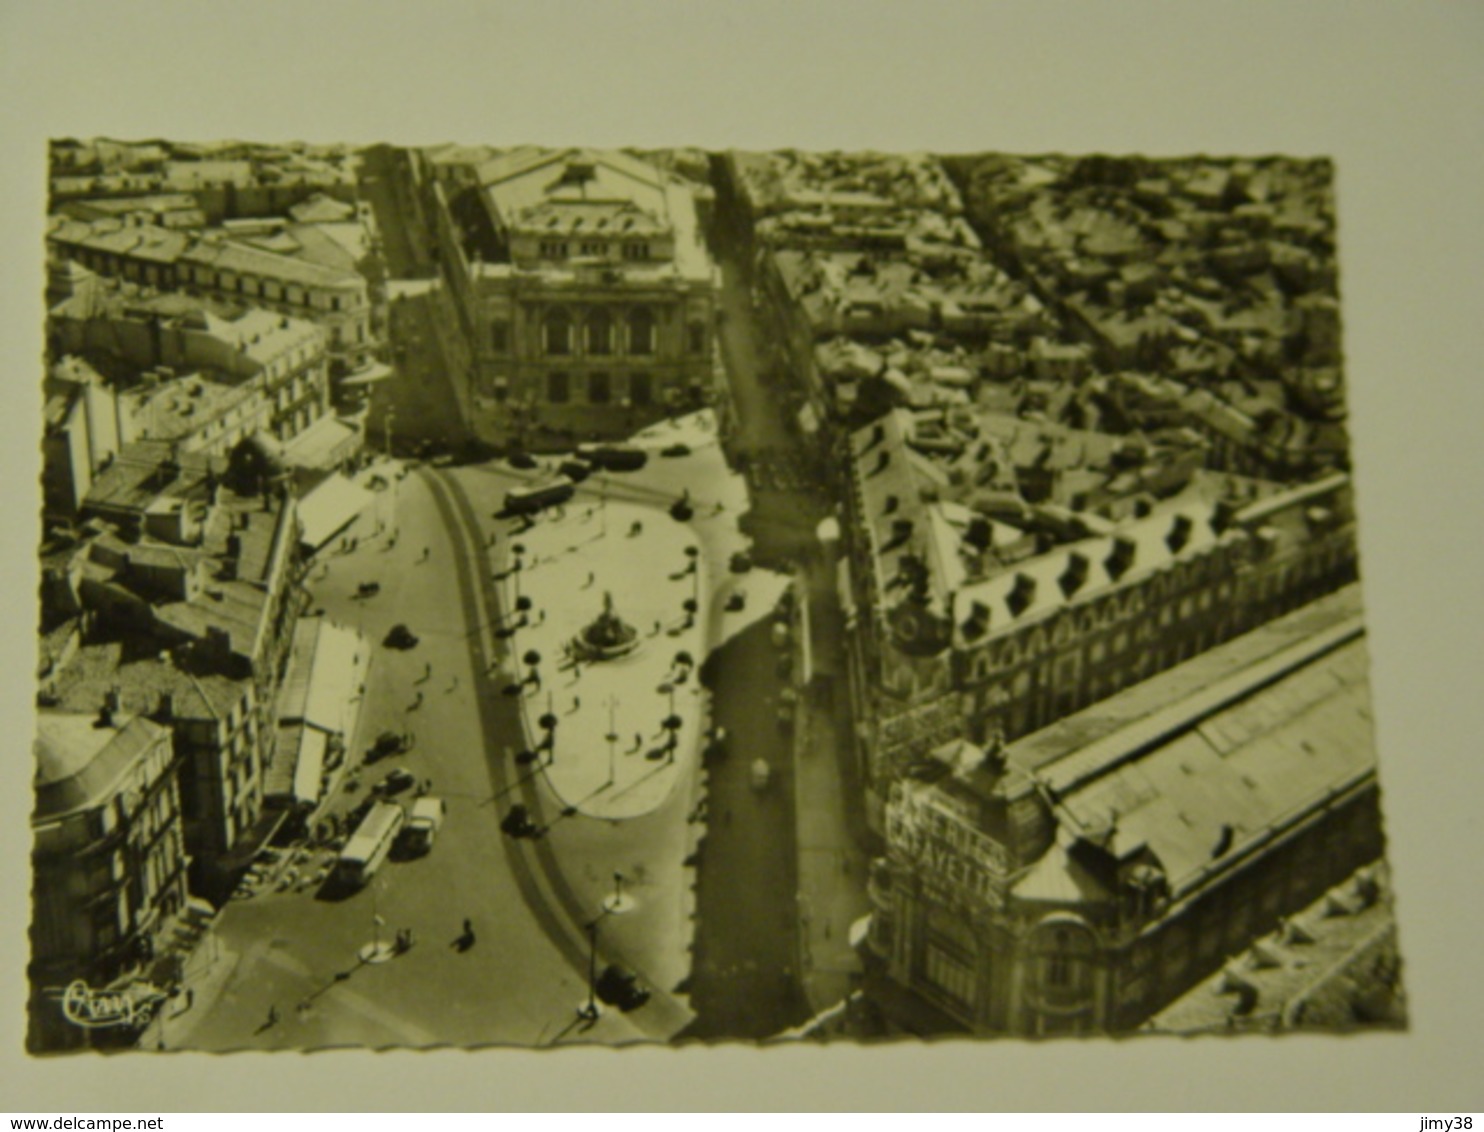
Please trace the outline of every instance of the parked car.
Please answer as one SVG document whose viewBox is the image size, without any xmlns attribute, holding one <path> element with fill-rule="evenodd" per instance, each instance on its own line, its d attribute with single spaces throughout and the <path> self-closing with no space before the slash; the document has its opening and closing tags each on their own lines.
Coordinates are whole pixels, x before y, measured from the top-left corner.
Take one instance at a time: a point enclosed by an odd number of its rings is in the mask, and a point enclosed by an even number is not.
<svg viewBox="0 0 1484 1132">
<path fill-rule="evenodd" d="M 539 828 L 531 818 L 528 810 L 525 805 L 517 803 L 513 805 L 501 823 L 500 829 L 509 836 L 518 838 L 525 837 L 536 837 L 539 833 Z"/>
<path fill-rule="evenodd" d="M 511 467 L 521 470 L 533 470 L 539 466 L 538 461 L 530 454 L 522 451 L 518 451 L 508 455 L 507 460 Z"/>
<path fill-rule="evenodd" d="M 446 812 L 446 803 L 437 797 L 426 796 L 416 800 L 410 809 L 402 834 L 403 847 L 411 854 L 422 854 L 430 850 L 442 825 Z"/>
<path fill-rule="evenodd" d="M 410 734 L 390 731 L 383 731 L 376 739 L 367 752 L 366 763 L 373 763 L 389 756 L 404 752 L 410 748 L 411 744 Z"/>
<path fill-rule="evenodd" d="M 754 790 L 765 790 L 771 780 L 772 773 L 770 764 L 764 758 L 757 758 L 751 766 L 751 784 Z"/>
<path fill-rule="evenodd" d="M 594 988 L 599 999 L 606 1004 L 616 1006 L 625 1014 L 644 1006 L 651 999 L 651 992 L 640 984 L 636 975 L 616 965 L 608 965 L 596 981 Z"/>
<path fill-rule="evenodd" d="M 683 443 L 676 443 L 665 447 L 661 451 L 660 456 L 670 458 L 684 457 L 691 454 L 691 448 L 687 445 Z"/>
<path fill-rule="evenodd" d="M 567 459 L 560 464 L 558 471 L 576 484 L 582 482 L 591 475 L 593 469 L 588 463 L 575 459 Z"/>
<path fill-rule="evenodd" d="M 411 649 L 418 644 L 419 638 L 403 623 L 398 623 L 390 630 L 384 640 L 384 644 L 388 647 L 404 650 Z"/>
<path fill-rule="evenodd" d="M 417 781 L 416 777 L 404 768 L 396 768 L 388 773 L 377 785 L 373 792 L 380 797 L 387 798 L 391 797 L 413 787 Z"/>
</svg>

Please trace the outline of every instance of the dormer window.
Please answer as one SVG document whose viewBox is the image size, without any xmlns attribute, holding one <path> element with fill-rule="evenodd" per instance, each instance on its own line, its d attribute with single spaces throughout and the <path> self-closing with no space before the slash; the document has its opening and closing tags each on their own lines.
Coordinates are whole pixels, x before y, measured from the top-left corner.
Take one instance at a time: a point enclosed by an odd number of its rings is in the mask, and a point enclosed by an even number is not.
<svg viewBox="0 0 1484 1132">
<path fill-rule="evenodd" d="M 1035 598 L 1036 590 L 1036 583 L 1034 579 L 1023 573 L 1017 575 L 1015 584 L 1007 596 L 1006 602 L 1012 616 L 1018 617 L 1028 608 Z"/>
<path fill-rule="evenodd" d="M 1170 531 L 1165 540 L 1172 553 L 1177 553 L 1188 544 L 1193 530 L 1193 524 L 1190 518 L 1184 515 L 1177 515 L 1172 524 Z"/>
</svg>

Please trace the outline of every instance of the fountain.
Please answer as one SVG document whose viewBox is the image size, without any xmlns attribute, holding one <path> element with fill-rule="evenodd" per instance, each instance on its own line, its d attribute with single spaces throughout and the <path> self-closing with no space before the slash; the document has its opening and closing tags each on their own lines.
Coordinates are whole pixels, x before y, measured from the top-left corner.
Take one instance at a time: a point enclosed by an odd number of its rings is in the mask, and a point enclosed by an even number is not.
<svg viewBox="0 0 1484 1132">
<path fill-rule="evenodd" d="M 605 591 L 603 611 L 573 638 L 571 644 L 573 654 L 583 661 L 592 662 L 616 659 L 630 654 L 640 645 L 641 637 L 637 631 L 616 614 L 610 592 Z"/>
</svg>

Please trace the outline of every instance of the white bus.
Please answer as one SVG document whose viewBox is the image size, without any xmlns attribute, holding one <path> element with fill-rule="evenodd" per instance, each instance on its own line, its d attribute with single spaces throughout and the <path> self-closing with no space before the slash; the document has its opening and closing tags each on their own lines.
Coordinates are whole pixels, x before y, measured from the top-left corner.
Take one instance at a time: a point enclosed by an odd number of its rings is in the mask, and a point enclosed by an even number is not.
<svg viewBox="0 0 1484 1132">
<path fill-rule="evenodd" d="M 569 477 L 560 476 L 541 484 L 508 490 L 505 499 L 505 508 L 508 514 L 533 514 L 545 508 L 571 499 L 575 492 L 575 486 Z"/>
<path fill-rule="evenodd" d="M 405 821 L 405 813 L 400 805 L 382 801 L 375 804 L 356 829 L 341 852 L 336 865 L 338 879 L 346 886 L 358 888 L 368 882 L 387 857 Z"/>
</svg>

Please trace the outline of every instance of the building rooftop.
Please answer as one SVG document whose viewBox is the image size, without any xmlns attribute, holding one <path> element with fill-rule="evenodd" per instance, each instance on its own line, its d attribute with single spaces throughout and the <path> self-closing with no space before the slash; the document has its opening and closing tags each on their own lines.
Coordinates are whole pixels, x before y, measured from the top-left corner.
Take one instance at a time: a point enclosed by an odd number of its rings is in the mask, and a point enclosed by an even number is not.
<svg viewBox="0 0 1484 1132">
<path fill-rule="evenodd" d="M 289 208 L 289 215 L 298 224 L 314 224 L 340 222 L 352 219 L 356 216 L 355 206 L 320 193 L 315 193 L 305 200 Z"/>
<path fill-rule="evenodd" d="M 189 453 L 176 454 L 172 442 L 165 440 L 140 440 L 124 446 L 109 465 L 96 475 L 84 503 L 84 508 L 141 512 L 161 496 L 183 500 L 207 500 L 207 481 L 220 469 L 220 463 L 202 455 Z"/>
<path fill-rule="evenodd" d="M 687 279 L 711 281 L 715 273 L 700 233 L 693 192 L 684 181 L 629 155 L 617 151 L 577 149 L 545 150 L 528 147 L 507 153 L 476 167 L 481 194 L 496 230 L 538 236 L 549 233 L 563 238 L 673 235 L 674 253 L 671 269 Z M 632 264 L 620 260 L 620 270 L 629 271 Z M 649 264 L 646 270 L 653 272 L 662 265 Z"/>
<path fill-rule="evenodd" d="M 1053 801 L 1066 839 L 1088 841 L 1121 861 L 1147 849 L 1158 860 L 1176 899 L 1325 799 L 1360 784 L 1375 771 L 1366 655 L 1357 587 L 1351 586 L 1130 688 L 1006 747 L 1005 762 L 1034 779 Z M 1057 866 L 1043 861 L 1020 896 L 1043 890 Z"/>
<path fill-rule="evenodd" d="M 112 641 L 82 645 L 58 675 L 52 687 L 52 705 L 60 711 L 97 715 L 108 693 L 117 691 L 122 715 L 152 713 L 159 709 L 163 697 L 169 696 L 172 715 L 179 719 L 210 721 L 223 719 L 234 709 L 251 686 L 247 679 L 235 679 L 196 665 L 189 655 L 177 657 L 167 650 L 145 652 L 141 642 Z"/>
<path fill-rule="evenodd" d="M 177 441 L 191 436 L 253 396 L 253 389 L 245 385 L 220 382 L 198 375 L 188 375 L 154 386 L 140 386 L 123 395 L 132 403 L 137 435 L 141 439 Z"/>
<path fill-rule="evenodd" d="M 37 719 L 35 792 L 36 800 L 33 822 L 53 821 L 104 803 L 124 786 L 141 754 L 163 740 L 168 742 L 168 729 L 144 717 L 117 718 L 105 725 L 96 709 L 90 712 L 42 710 Z"/>
<path fill-rule="evenodd" d="M 1395 925 L 1389 871 L 1381 861 L 1365 867 L 1228 962 L 1217 972 L 1165 1007 L 1146 1023 L 1146 1029 L 1167 1033 L 1273 1031 L 1307 1025 L 1347 1028 L 1360 1024 L 1354 1009 L 1379 999 L 1395 1004 L 1395 985 L 1387 985 L 1382 955 L 1395 952 Z M 1305 1008 L 1333 996 L 1338 991 L 1338 1011 Z M 1393 1006 L 1390 1021 L 1400 1021 L 1400 1011 Z"/>
<path fill-rule="evenodd" d="M 352 268 L 328 266 L 297 257 L 264 250 L 231 240 L 201 240 L 181 252 L 179 258 L 184 262 L 242 274 L 323 289 L 364 291 L 366 284 L 365 278 Z"/>
</svg>

